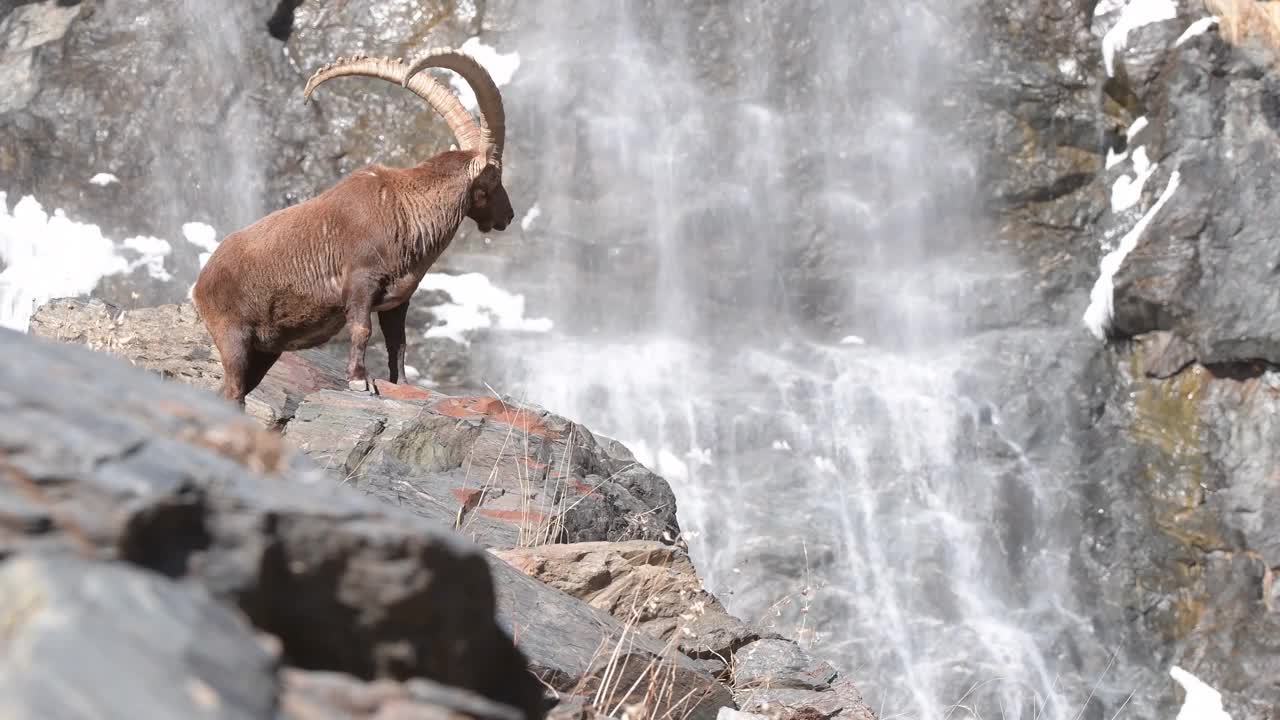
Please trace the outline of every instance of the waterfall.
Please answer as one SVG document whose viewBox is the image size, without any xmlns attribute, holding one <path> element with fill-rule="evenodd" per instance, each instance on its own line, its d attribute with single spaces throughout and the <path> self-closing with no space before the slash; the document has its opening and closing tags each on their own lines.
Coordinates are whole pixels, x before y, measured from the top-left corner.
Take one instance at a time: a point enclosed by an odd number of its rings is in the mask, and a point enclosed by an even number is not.
<svg viewBox="0 0 1280 720">
<path fill-rule="evenodd" d="M 694 562 L 733 611 L 799 638 L 849 671 L 883 717 L 1074 717 L 1087 697 L 1050 649 L 1072 622 L 1068 583 L 1069 542 L 1062 491 L 1025 456 L 982 381 L 1000 372 L 976 343 L 992 278 L 1017 269 L 984 239 L 973 201 L 974 154 L 950 129 L 955 66 L 969 41 L 953 28 L 962 3 L 768 3 L 582 3 L 554 0 L 518 8 L 506 50 L 518 50 L 525 63 L 507 95 L 512 115 L 509 180 L 519 204 L 538 208 L 525 229 L 545 276 L 531 292 L 558 328 L 556 337 L 506 341 L 493 351 L 499 390 L 529 398 L 621 440 L 673 483 Z M 521 264 L 503 281 L 530 286 L 529 267 Z"/>
</svg>

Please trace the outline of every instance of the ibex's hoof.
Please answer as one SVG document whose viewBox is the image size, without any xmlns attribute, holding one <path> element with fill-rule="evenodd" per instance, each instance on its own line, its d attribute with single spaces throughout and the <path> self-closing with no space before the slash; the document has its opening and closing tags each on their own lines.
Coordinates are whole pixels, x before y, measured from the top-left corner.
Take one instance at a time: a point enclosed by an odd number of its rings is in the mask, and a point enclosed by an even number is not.
<svg viewBox="0 0 1280 720">
<path fill-rule="evenodd" d="M 368 379 L 360 379 L 358 380 L 349 380 L 348 384 L 349 390 L 361 393 L 366 393 L 372 395 L 378 395 L 375 383 Z"/>
</svg>

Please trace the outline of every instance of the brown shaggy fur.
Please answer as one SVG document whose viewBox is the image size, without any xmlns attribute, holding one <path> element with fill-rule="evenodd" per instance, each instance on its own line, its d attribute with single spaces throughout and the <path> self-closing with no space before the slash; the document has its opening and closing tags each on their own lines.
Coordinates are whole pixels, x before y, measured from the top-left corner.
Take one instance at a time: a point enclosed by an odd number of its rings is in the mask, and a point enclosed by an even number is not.
<svg viewBox="0 0 1280 720">
<path fill-rule="evenodd" d="M 375 311 L 388 346 L 390 382 L 397 383 L 404 374 L 405 322 L 409 301 L 425 273 L 450 243 L 464 217 L 472 217 L 481 231 L 504 230 L 514 217 L 498 168 L 489 164 L 476 176 L 477 151 L 451 151 L 438 154 L 415 167 L 403 169 L 374 165 L 352 173 L 315 198 L 275 212 L 225 238 L 210 257 L 193 288 L 193 300 L 220 353 L 224 369 L 223 396 L 242 404 L 283 352 L 321 345 L 348 325 L 351 337 L 347 374 L 352 388 L 373 392 L 364 362 Z"/>
</svg>

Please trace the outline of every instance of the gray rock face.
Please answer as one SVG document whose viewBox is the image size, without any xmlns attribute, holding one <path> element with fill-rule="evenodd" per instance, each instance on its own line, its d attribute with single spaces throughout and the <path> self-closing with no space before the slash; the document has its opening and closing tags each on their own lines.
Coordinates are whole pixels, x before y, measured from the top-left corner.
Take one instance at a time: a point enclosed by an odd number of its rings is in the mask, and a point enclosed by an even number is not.
<svg viewBox="0 0 1280 720">
<path fill-rule="evenodd" d="M 1280 700 L 1275 687 L 1257 679 L 1279 676 L 1280 630 L 1273 580 L 1280 555 L 1280 498 L 1274 478 L 1279 432 L 1274 420 L 1280 398 L 1280 379 L 1273 370 L 1192 366 L 1165 380 L 1142 376 L 1149 345 L 1135 344 L 1129 352 L 1109 360 L 1106 371 L 1117 379 L 1095 431 L 1127 441 L 1106 443 L 1085 469 L 1092 479 L 1083 490 L 1095 510 L 1086 514 L 1077 573 L 1098 592 L 1086 600 L 1086 612 L 1097 619 L 1108 641 L 1159 669 L 1137 679 L 1134 696 L 1156 705 L 1168 703 L 1165 667 L 1178 663 L 1223 693 L 1232 717 L 1265 719 Z"/>
<path fill-rule="evenodd" d="M 5 651 L 0 658 L 0 712 L 9 717 L 79 718 L 86 707 L 109 707 L 111 717 L 146 718 L 200 717 L 243 720 L 273 718 L 276 702 L 275 660 L 258 644 L 248 623 L 196 586 L 176 584 L 159 575 L 118 563 L 93 563 L 69 553 L 26 554 L 0 564 L 0 616 L 6 619 Z"/>
<path fill-rule="evenodd" d="M 363 678 L 402 679 L 419 676 L 468 689 L 518 708 L 531 719 L 542 715 L 539 685 L 525 672 L 525 660 L 496 622 L 493 586 L 483 552 L 449 530 L 375 502 L 332 482 L 271 433 L 205 392 L 164 381 L 88 351 L 5 331 L 0 346 L 0 410 L 9 420 L 0 427 L 0 504 L 7 522 L 0 524 L 0 558 L 59 547 L 103 559 L 120 559 L 169 577 L 198 581 L 219 599 L 238 608 L 258 628 L 278 638 L 288 661 L 301 667 L 345 672 Z"/>
<path fill-rule="evenodd" d="M 1116 327 L 1125 336 L 1166 329 L 1191 343 L 1203 364 L 1259 359 L 1280 362 L 1280 292 L 1272 276 L 1280 263 L 1280 247 L 1272 218 L 1280 216 L 1272 170 L 1280 160 L 1280 86 L 1266 70 L 1274 61 L 1268 52 L 1232 48 L 1217 32 L 1211 31 L 1155 56 L 1152 81 L 1129 87 L 1151 122 L 1133 142 L 1142 144 L 1159 169 L 1147 184 L 1148 192 L 1155 196 L 1166 186 L 1170 174 L 1177 170 L 1182 178 L 1168 206 L 1155 216 L 1142 240 L 1124 262 L 1115 282 Z"/>
</svg>

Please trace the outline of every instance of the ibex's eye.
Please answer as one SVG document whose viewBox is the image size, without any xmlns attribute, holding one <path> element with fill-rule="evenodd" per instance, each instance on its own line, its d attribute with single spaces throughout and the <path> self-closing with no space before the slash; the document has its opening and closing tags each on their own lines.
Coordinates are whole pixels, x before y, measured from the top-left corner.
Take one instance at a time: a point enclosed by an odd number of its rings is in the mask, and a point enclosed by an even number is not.
<svg viewBox="0 0 1280 720">
<path fill-rule="evenodd" d="M 479 207 L 484 207 L 487 203 L 487 193 L 484 189 L 476 188 L 473 193 L 473 205 Z"/>
</svg>

